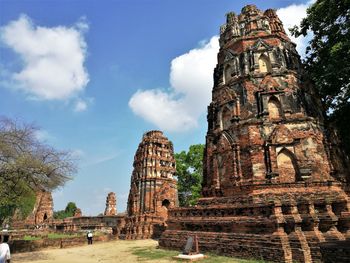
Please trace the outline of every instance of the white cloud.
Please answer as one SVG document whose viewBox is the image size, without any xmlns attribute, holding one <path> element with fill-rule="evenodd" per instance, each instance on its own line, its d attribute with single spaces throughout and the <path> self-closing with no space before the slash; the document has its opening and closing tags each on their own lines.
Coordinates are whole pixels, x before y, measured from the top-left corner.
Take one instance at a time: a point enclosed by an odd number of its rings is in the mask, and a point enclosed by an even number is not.
<svg viewBox="0 0 350 263">
<path fill-rule="evenodd" d="M 11 73 L 11 80 L 17 85 L 11 85 L 12 88 L 20 89 L 33 98 L 41 100 L 65 100 L 75 96 L 84 90 L 89 80 L 88 73 L 84 67 L 84 63 L 87 53 L 87 46 L 82 33 L 87 32 L 88 26 L 84 18 L 78 21 L 77 25 L 71 27 L 59 26 L 50 28 L 36 25 L 25 15 L 21 15 L 18 20 L 12 21 L 0 28 L 0 40 L 6 45 L 19 55 L 23 63 L 22 69 L 18 72 Z"/>
<path fill-rule="evenodd" d="M 75 102 L 74 109 L 72 109 L 76 112 L 82 112 L 87 110 L 89 106 L 93 104 L 94 103 L 94 99 L 92 98 L 87 98 L 81 99 L 83 98 L 78 98 Z"/>
<path fill-rule="evenodd" d="M 87 108 L 88 107 L 87 102 L 81 99 L 79 99 L 76 103 L 74 109 L 74 111 L 79 112 L 85 111 Z"/>
<path fill-rule="evenodd" d="M 86 110 L 87 110 L 88 106 L 88 103 L 85 101 L 81 99 L 78 99 L 75 104 L 74 109 L 75 112 L 82 112 Z"/>
<path fill-rule="evenodd" d="M 140 90 L 135 93 L 129 101 L 129 105 L 135 114 L 154 124 L 160 129 L 168 131 L 185 131 L 197 126 L 197 120 L 201 114 L 205 112 L 207 106 L 210 102 L 213 82 L 212 77 L 213 71 L 216 64 L 216 56 L 219 49 L 218 36 L 214 36 L 207 42 L 203 44 L 198 48 L 193 49 L 186 53 L 172 60 L 170 74 L 170 82 L 171 86 L 170 90 L 166 91 L 158 89 L 145 90 L 145 91 Z"/>
<path fill-rule="evenodd" d="M 277 14 L 283 23 L 286 32 L 292 41 L 292 42 L 296 43 L 297 47 L 296 48 L 301 57 L 305 57 L 305 51 L 308 44 L 312 36 L 311 32 L 306 36 L 301 36 L 297 38 L 291 35 L 288 29 L 294 27 L 295 25 L 299 26 L 303 18 L 306 17 L 306 11 L 309 6 L 315 2 L 315 0 L 311 0 L 304 4 L 293 4 L 283 8 L 281 8 L 277 10 Z"/>
</svg>

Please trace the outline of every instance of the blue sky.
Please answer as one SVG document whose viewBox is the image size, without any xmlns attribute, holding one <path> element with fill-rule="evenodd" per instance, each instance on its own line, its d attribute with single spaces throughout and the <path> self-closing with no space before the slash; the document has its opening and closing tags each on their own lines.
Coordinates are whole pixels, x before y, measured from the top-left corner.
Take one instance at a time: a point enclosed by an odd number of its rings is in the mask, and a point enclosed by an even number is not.
<svg viewBox="0 0 350 263">
<path fill-rule="evenodd" d="M 297 24 L 304 15 L 310 1 L 296 1 L 282 0 L 278 1 L 186 0 L 117 0 L 113 1 L 75 0 L 47 0 L 43 1 L 23 0 L 0 0 L 0 115 L 15 118 L 26 123 L 34 123 L 41 128 L 38 138 L 60 149 L 71 150 L 80 160 L 78 173 L 66 186 L 54 192 L 55 210 L 63 209 L 68 201 L 74 201 L 82 210 L 84 215 L 96 215 L 104 211 L 106 194 L 111 191 L 116 193 L 119 213 L 125 210 L 129 188 L 133 157 L 144 132 L 160 128 L 173 143 L 176 152 L 187 149 L 191 144 L 204 143 L 206 130 L 206 107 L 210 100 L 212 84 L 212 72 L 216 62 L 216 55 L 218 48 L 217 35 L 228 11 L 239 13 L 243 6 L 250 3 L 256 4 L 261 9 L 276 8 L 285 25 Z M 307 39 L 297 39 L 298 49 L 302 53 Z"/>
</svg>

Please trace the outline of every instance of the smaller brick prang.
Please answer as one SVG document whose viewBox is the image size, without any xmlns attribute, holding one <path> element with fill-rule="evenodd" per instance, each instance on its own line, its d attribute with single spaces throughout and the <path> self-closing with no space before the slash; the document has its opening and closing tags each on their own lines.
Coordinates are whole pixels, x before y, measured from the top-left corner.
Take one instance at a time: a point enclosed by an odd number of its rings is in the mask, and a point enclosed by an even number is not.
<svg viewBox="0 0 350 263">
<path fill-rule="evenodd" d="M 116 197 L 115 193 L 111 192 L 110 192 L 107 197 L 106 200 L 106 208 L 104 214 L 106 216 L 116 215 L 117 214 L 116 203 Z"/>
</svg>

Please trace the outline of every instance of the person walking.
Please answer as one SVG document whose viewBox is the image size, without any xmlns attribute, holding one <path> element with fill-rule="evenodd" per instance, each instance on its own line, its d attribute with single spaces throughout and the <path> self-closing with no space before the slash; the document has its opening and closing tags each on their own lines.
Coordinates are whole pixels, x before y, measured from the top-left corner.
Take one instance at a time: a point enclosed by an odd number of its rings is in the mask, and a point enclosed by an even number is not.
<svg viewBox="0 0 350 263">
<path fill-rule="evenodd" d="M 10 263 L 10 249 L 8 244 L 9 236 L 7 235 L 3 235 L 3 240 L 1 244 L 0 245 L 0 263 Z M 1 239 L 1 234 L 0 236 L 0 241 Z"/>
</svg>

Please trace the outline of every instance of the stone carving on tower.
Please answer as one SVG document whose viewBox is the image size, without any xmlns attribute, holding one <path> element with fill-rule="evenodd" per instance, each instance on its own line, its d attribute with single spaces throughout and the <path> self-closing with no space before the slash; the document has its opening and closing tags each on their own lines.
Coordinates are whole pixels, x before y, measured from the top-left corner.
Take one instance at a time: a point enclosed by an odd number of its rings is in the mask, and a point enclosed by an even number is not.
<svg viewBox="0 0 350 263">
<path fill-rule="evenodd" d="M 220 30 L 220 50 L 218 54 L 218 63 L 214 71 L 214 86 L 212 92 L 212 101 L 208 107 L 208 128 L 203 166 L 202 198 L 200 198 L 197 206 L 188 208 L 174 208 L 169 210 L 168 227 L 160 239 L 160 246 L 169 248 L 182 247 L 187 237 L 195 234 L 199 237 L 200 248 L 234 256 L 262 258 L 273 261 L 284 262 L 318 262 L 321 256 L 319 243 L 334 240 L 343 240 L 350 237 L 350 205 L 348 195 L 344 192 L 336 174 L 333 169 L 328 152 L 320 102 L 315 94 L 313 86 L 304 76 L 297 51 L 285 32 L 275 10 L 269 9 L 264 12 L 251 5 L 244 7 L 238 16 L 231 12 L 227 14 L 227 20 Z"/>
<path fill-rule="evenodd" d="M 110 192 L 107 197 L 106 200 L 106 206 L 104 214 L 106 216 L 110 216 L 115 215 L 117 214 L 116 203 L 116 196 L 114 192 Z"/>
<path fill-rule="evenodd" d="M 164 230 L 168 209 L 178 205 L 176 180 L 172 177 L 175 175 L 175 161 L 172 143 L 165 137 L 161 131 L 149 131 L 143 135 L 142 140 L 137 149 L 134 160 L 134 168 L 131 179 L 131 186 L 128 201 L 126 223 L 126 239 L 135 239 L 157 237 Z"/>
</svg>

